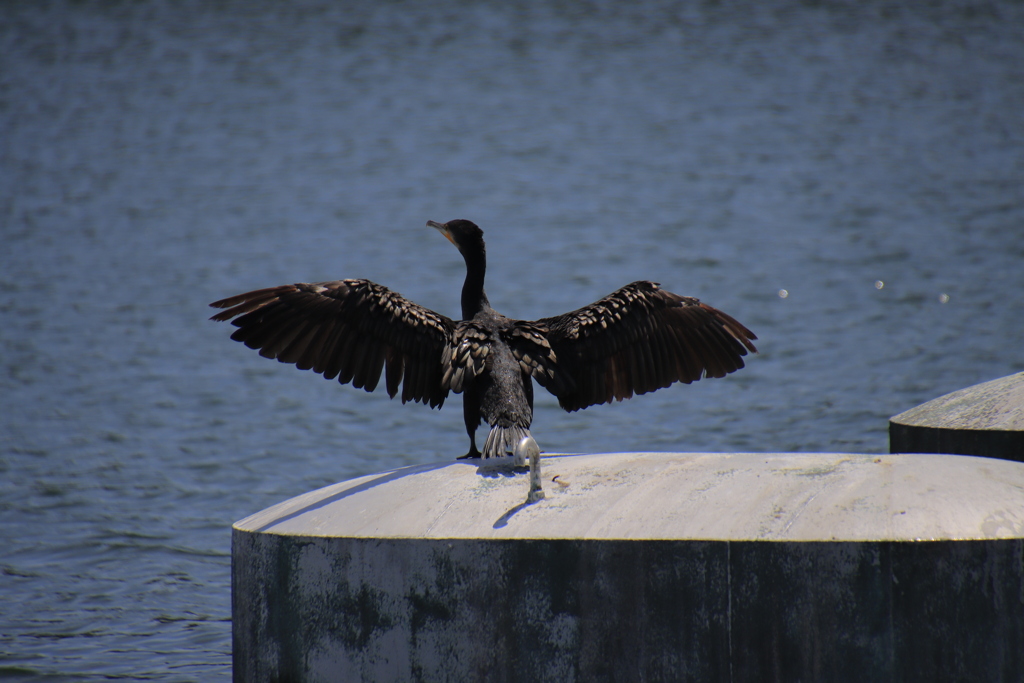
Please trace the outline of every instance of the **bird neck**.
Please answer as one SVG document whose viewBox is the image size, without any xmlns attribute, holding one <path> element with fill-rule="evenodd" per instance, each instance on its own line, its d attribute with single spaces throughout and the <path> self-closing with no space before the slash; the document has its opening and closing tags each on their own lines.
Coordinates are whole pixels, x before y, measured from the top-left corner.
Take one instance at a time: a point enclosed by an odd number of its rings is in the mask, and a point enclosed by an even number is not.
<svg viewBox="0 0 1024 683">
<path fill-rule="evenodd" d="M 461 300 L 463 320 L 470 320 L 479 312 L 489 307 L 489 303 L 484 290 L 484 284 L 486 268 L 486 256 L 482 246 L 479 251 L 469 252 L 464 254 L 467 269 L 467 273 L 462 292 Z"/>
</svg>

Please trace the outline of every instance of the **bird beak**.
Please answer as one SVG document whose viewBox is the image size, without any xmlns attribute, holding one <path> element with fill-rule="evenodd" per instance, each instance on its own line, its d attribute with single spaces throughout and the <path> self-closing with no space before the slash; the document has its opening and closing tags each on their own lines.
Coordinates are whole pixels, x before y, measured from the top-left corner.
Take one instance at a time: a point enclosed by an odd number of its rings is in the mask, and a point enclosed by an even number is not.
<svg viewBox="0 0 1024 683">
<path fill-rule="evenodd" d="M 432 227 L 436 229 L 440 232 L 454 245 L 455 243 L 452 237 L 449 229 L 447 225 L 432 220 L 428 220 L 426 224 L 427 226 Z"/>
</svg>

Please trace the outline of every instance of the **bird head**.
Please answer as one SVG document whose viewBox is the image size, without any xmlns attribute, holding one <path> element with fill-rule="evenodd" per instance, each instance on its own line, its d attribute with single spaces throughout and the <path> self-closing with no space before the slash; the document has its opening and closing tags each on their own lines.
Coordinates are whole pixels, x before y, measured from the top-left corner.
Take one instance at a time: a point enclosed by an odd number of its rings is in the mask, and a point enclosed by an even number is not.
<svg viewBox="0 0 1024 683">
<path fill-rule="evenodd" d="M 479 250 L 483 250 L 483 231 L 474 223 L 468 220 L 460 219 L 455 219 L 445 223 L 440 223 L 431 220 L 427 222 L 427 226 L 435 228 L 462 252 L 466 254 L 465 249 L 470 247 Z"/>
</svg>

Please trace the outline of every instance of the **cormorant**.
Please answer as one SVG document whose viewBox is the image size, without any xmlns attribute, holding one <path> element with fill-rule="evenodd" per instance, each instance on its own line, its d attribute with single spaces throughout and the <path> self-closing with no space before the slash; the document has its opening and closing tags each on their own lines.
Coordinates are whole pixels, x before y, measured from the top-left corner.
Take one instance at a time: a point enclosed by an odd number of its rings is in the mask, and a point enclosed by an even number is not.
<svg viewBox="0 0 1024 683">
<path fill-rule="evenodd" d="M 238 329 L 230 336 L 265 356 L 373 392 L 383 372 L 388 395 L 394 398 L 402 386 L 401 402 L 416 401 L 440 408 L 450 391 L 464 394 L 464 417 L 471 444 L 465 458 L 480 458 L 474 434 L 482 419 L 491 427 L 482 452 L 483 459 L 517 454 L 516 466 L 525 456 L 517 446 L 530 435 L 533 409 L 533 379 L 558 398 L 560 406 L 568 412 L 657 390 L 678 381 L 689 383 L 704 377 L 722 377 L 743 367 L 747 351 L 756 352 L 753 333 L 732 317 L 696 299 L 673 294 L 648 281 L 636 281 L 581 309 L 553 317 L 529 321 L 511 319 L 493 310 L 484 291 L 486 259 L 482 229 L 470 221 L 459 219 L 443 223 L 428 221 L 459 249 L 468 268 L 461 296 L 462 320 L 458 322 L 406 299 L 392 290 L 365 279 L 294 284 L 262 289 L 216 301 L 210 306 L 228 309 L 210 318 L 219 321 L 231 320 Z"/>
</svg>

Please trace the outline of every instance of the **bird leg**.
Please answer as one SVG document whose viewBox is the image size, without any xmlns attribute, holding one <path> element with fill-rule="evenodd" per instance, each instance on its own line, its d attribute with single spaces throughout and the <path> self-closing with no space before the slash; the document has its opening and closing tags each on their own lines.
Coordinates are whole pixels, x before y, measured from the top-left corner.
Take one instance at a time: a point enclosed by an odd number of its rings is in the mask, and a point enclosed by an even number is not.
<svg viewBox="0 0 1024 683">
<path fill-rule="evenodd" d="M 467 454 L 458 458 L 459 460 L 468 459 L 477 459 L 481 458 L 481 454 L 476 445 L 475 440 L 475 434 L 481 421 L 479 401 L 479 396 L 474 385 L 471 383 L 465 387 L 463 401 L 464 420 L 467 433 L 470 439 L 471 445 L 470 449 Z"/>
<path fill-rule="evenodd" d="M 472 459 L 478 459 L 482 456 L 475 443 L 475 436 L 471 434 L 470 436 L 471 440 L 471 447 L 468 453 L 464 455 L 457 458 L 457 460 Z"/>
</svg>

